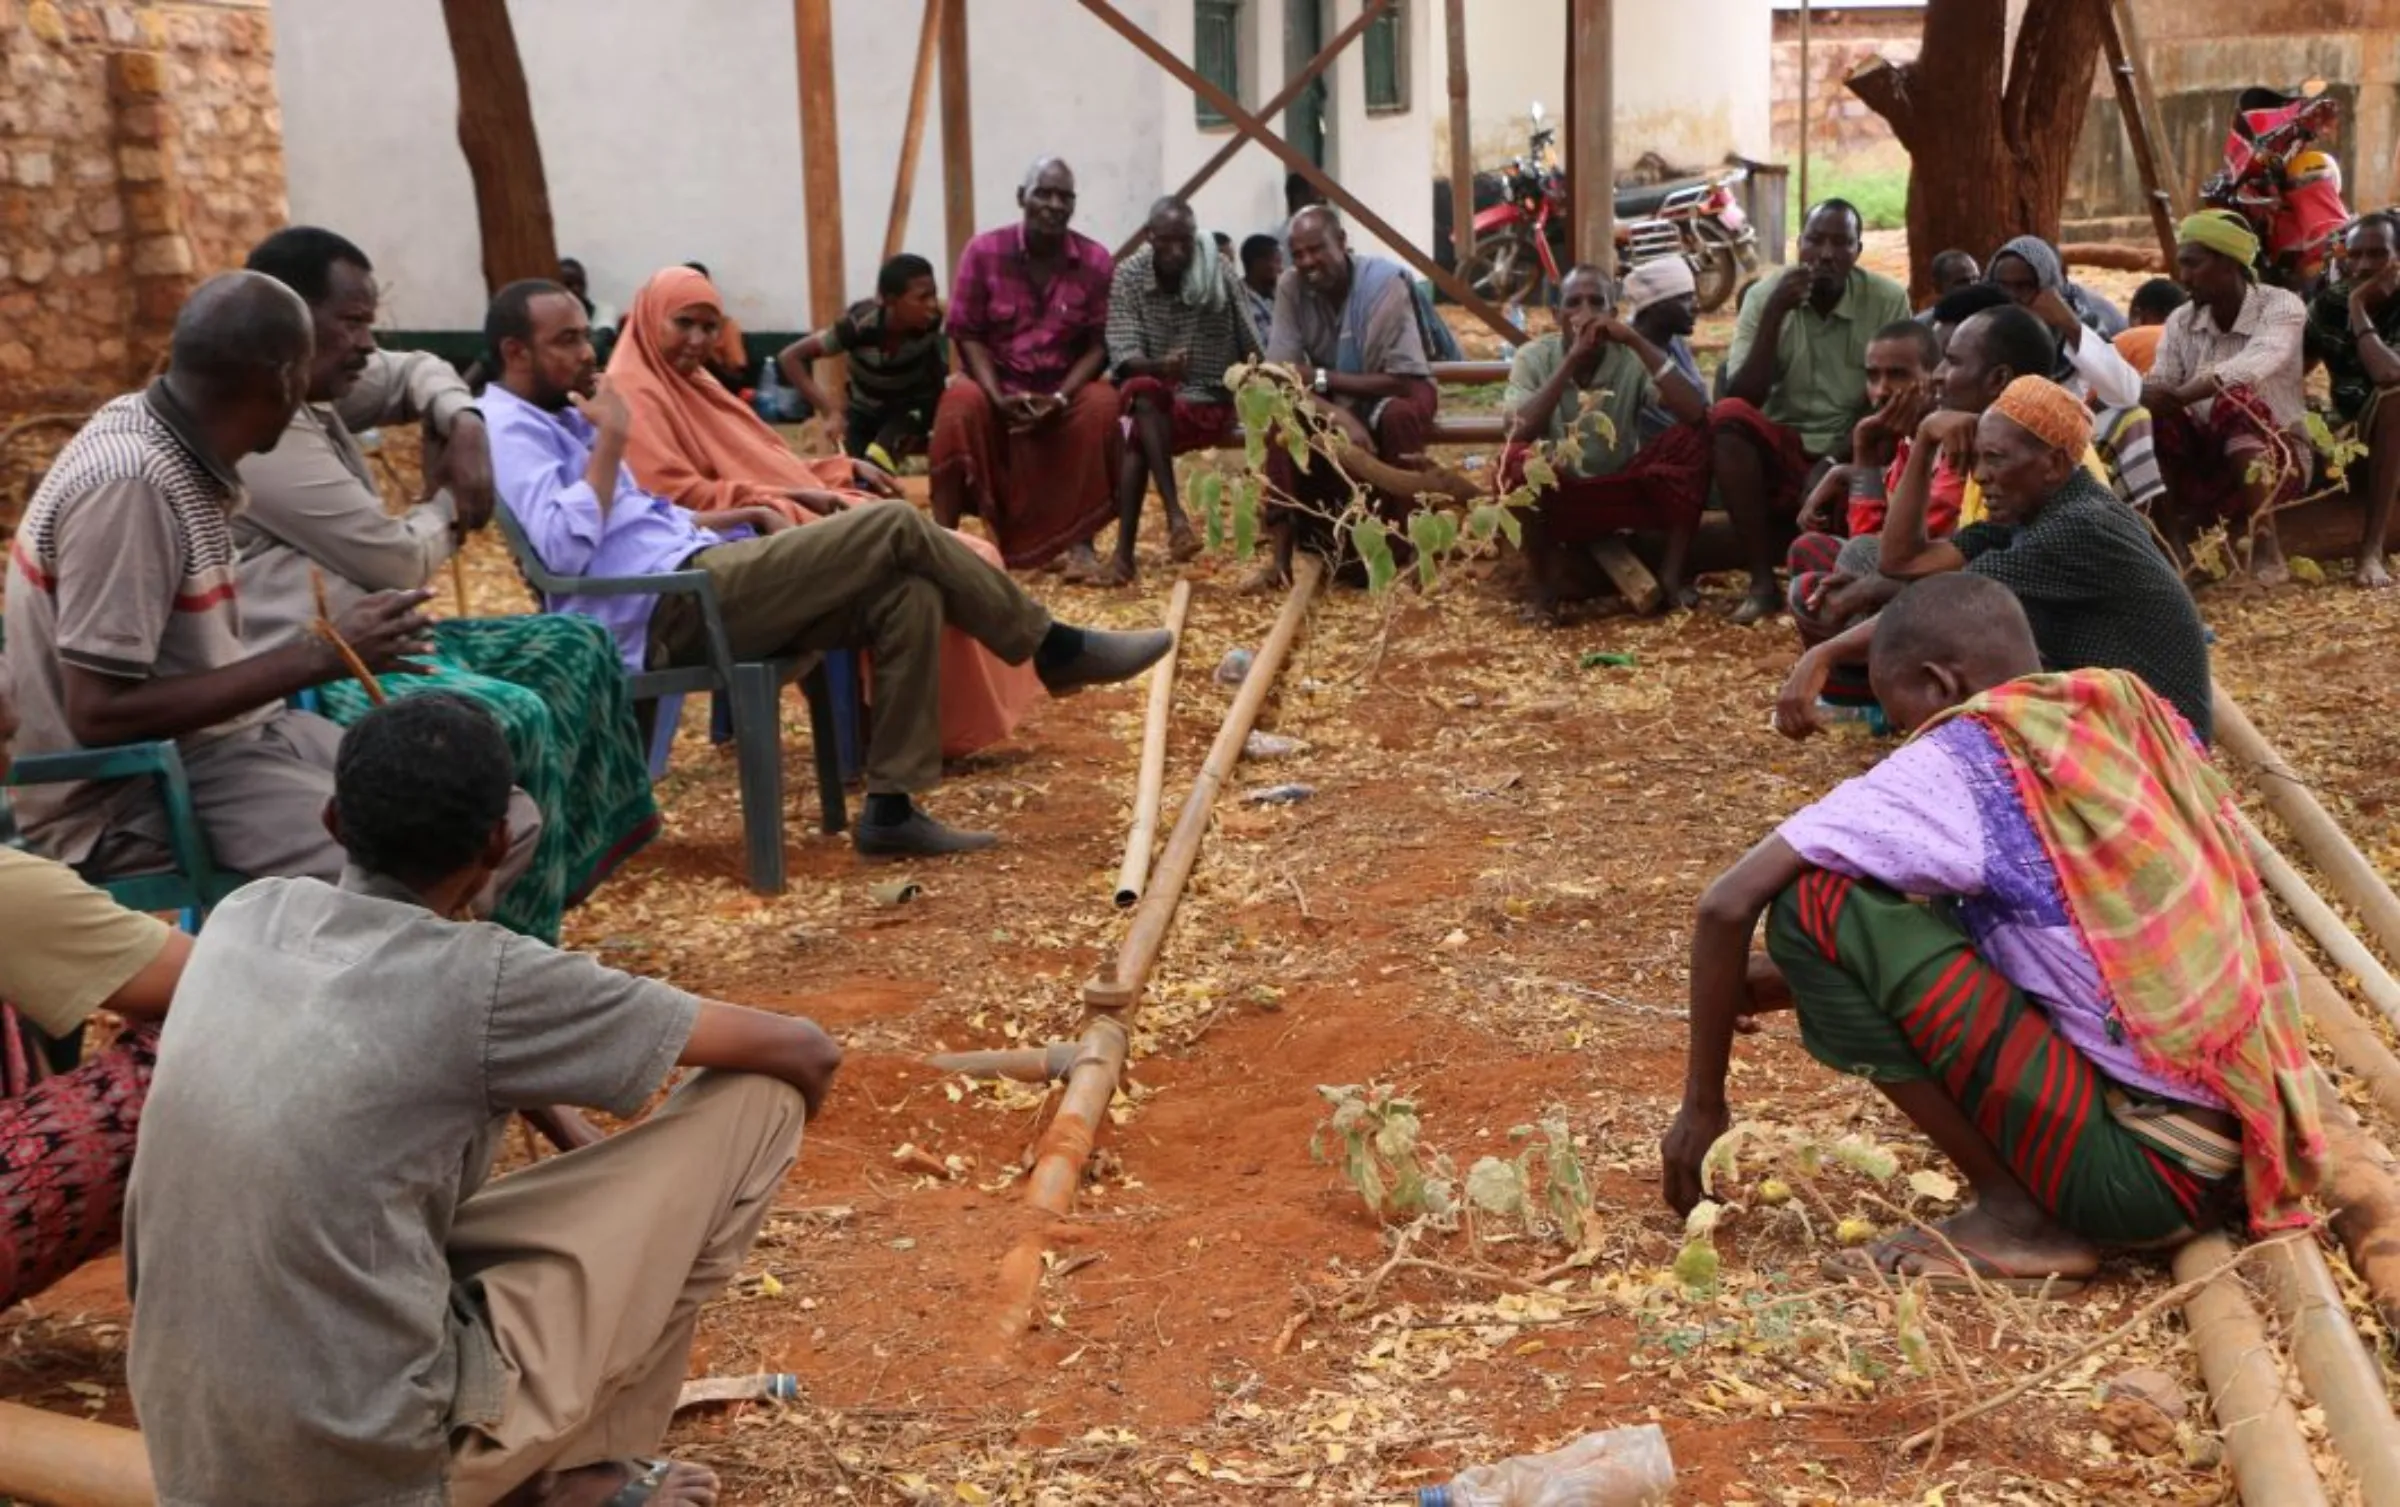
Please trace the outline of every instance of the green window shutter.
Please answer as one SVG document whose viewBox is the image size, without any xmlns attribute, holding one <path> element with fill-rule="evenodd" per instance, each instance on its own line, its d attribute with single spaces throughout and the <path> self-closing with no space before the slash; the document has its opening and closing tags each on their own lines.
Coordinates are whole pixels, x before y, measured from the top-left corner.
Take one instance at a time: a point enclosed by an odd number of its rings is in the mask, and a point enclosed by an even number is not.
<svg viewBox="0 0 2400 1507">
<path fill-rule="evenodd" d="M 1407 0 L 1397 0 L 1370 25 L 1362 40 L 1365 83 L 1365 107 L 1370 113 L 1401 112 L 1410 109 L 1406 25 Z"/>
<path fill-rule="evenodd" d="M 1194 0 L 1195 71 L 1238 101 L 1241 97 L 1239 46 L 1240 0 Z M 1227 125 L 1226 117 L 1206 101 L 1195 97 L 1196 121 L 1203 127 Z"/>
</svg>

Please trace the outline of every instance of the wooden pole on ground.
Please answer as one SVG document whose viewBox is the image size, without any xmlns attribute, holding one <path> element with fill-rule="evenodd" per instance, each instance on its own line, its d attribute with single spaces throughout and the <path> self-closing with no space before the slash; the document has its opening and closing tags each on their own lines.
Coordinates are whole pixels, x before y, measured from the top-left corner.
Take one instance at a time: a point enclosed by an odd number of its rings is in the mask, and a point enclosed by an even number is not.
<svg viewBox="0 0 2400 1507">
<path fill-rule="evenodd" d="M 946 0 L 941 17 L 940 83 L 945 218 L 949 273 L 954 271 L 966 244 L 974 236 L 976 216 L 974 189 L 967 0 Z"/>
<path fill-rule="evenodd" d="M 2290 959 L 2303 1012 L 2332 1049 L 2337 1061 L 2360 1080 L 2380 1111 L 2400 1122 L 2400 1060 L 2305 955 L 2293 954 Z"/>
<path fill-rule="evenodd" d="M 2369 1507 L 2392 1507 L 2400 1502 L 2400 1422 L 2395 1421 L 2377 1361 L 2367 1352 L 2318 1247 L 2308 1240 L 2279 1243 L 2261 1254 L 2269 1295 L 2286 1329 L 2304 1385 L 2323 1412 L 2330 1442 Z"/>
<path fill-rule="evenodd" d="M 1475 241 L 1472 147 L 1465 0 L 1446 0 L 1445 13 L 1448 74 L 1450 190 L 1453 220 L 1452 233 L 1453 265 L 1463 273 L 1474 253 Z"/>
<path fill-rule="evenodd" d="M 2351 975 L 2372 1005 L 2396 1026 L 2400 1028 L 2400 984 L 2257 827 L 2244 814 L 2240 821 L 2255 862 L 2266 883 L 2338 968 Z"/>
<path fill-rule="evenodd" d="M 1169 715 L 1172 707 L 1174 683 L 1191 595 L 1189 578 L 1175 582 L 1164 624 L 1176 642 L 1151 671 L 1133 820 L 1113 897 L 1118 908 L 1130 908 L 1140 898 L 1148 872 L 1162 799 Z"/>
<path fill-rule="evenodd" d="M 2400 898 L 2344 833 L 2297 772 L 2274 750 L 2220 685 L 2214 695 L 2216 737 L 2221 746 L 2252 767 L 2265 800 L 2343 900 L 2355 910 L 2387 956 L 2400 958 Z"/>
<path fill-rule="evenodd" d="M 2342 1243 L 2351 1268 L 2365 1284 L 2388 1331 L 2400 1332 L 2400 1169 L 2389 1150 L 2367 1130 L 2340 1097 L 2331 1080 L 2317 1074 L 2319 1111 L 2326 1135 L 2328 1171 L 2316 1197 L 2332 1211 L 2331 1225 Z"/>
<path fill-rule="evenodd" d="M 1568 123 L 1568 168 L 1576 189 L 1573 200 L 1572 259 L 1614 269 L 1613 55 L 1613 0 L 1571 0 L 1568 57 L 1576 87 Z"/>
<path fill-rule="evenodd" d="M 1510 343 L 1521 343 L 1528 337 L 1506 314 L 1424 253 L 1387 222 L 1252 113 L 1129 19 L 1108 0 L 1078 0 L 1081 6 L 1209 104 L 1238 131 L 1268 149 L 1364 229 L 1382 241 L 1390 251 Z"/>
<path fill-rule="evenodd" d="M 1260 120 L 1272 119 L 1320 76 L 1395 0 L 1366 0 L 1359 11 L 1283 88 L 1256 112 Z M 1175 191 L 1173 196 L 1188 203 L 1193 195 L 1231 161 L 1251 139 L 1237 131 Z M 1120 261 L 1137 249 L 1147 237 L 1147 225 L 1138 227 L 1114 253 Z"/>
<path fill-rule="evenodd" d="M 933 81 L 934 64 L 938 55 L 945 0 L 924 0 L 923 14 L 892 199 L 881 256 L 887 262 L 904 250 L 915 189 L 915 179 Z"/>
<path fill-rule="evenodd" d="M 794 0 L 811 328 L 823 330 L 838 320 L 847 306 L 848 292 L 844 261 L 844 227 L 840 170 L 840 128 L 836 97 L 832 0 Z M 839 414 L 844 383 L 838 375 L 827 390 Z"/>
<path fill-rule="evenodd" d="M 2184 1306 L 2185 1315 L 2224 1441 L 2225 1454 L 2242 1501 L 2255 1507 L 2320 1507 L 2327 1503 L 2261 1322 L 2236 1275 L 2223 1273 L 2197 1290 Z M 2232 1258 L 2232 1247 L 2222 1233 L 2210 1233 L 2186 1243 L 2173 1258 L 2174 1276 L 2179 1283 L 2200 1280 Z"/>
<path fill-rule="evenodd" d="M 155 1488 L 141 1436 L 133 1431 L 9 1403 L 0 1403 L 0 1500 L 16 1498 L 64 1507 L 155 1507 Z"/>
<path fill-rule="evenodd" d="M 1057 1112 L 1043 1133 L 1027 1183 L 1026 1200 L 1031 1210 L 1054 1218 L 1068 1213 L 1128 1058 L 1129 1027 L 1209 825 L 1216 795 L 1233 768 L 1324 576 L 1323 561 L 1304 552 L 1294 564 L 1294 583 L 1226 716 L 1190 791 L 1114 962 L 1084 986 L 1087 1021 Z M 1005 1350 L 1031 1326 L 1051 1232 L 1047 1226 L 1029 1230 L 1001 1261 L 994 1342 Z"/>
</svg>

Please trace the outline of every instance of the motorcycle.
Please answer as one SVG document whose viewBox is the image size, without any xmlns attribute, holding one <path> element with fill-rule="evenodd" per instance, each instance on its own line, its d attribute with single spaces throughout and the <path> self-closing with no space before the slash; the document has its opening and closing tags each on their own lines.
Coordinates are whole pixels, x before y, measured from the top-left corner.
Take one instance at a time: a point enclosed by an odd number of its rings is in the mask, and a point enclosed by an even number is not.
<svg viewBox="0 0 2400 1507">
<path fill-rule="evenodd" d="M 2257 87 L 2242 92 L 2225 142 L 2223 167 L 2201 186 L 2203 203 L 2241 213 L 2261 239 L 2263 269 L 2270 281 L 2306 296 L 2321 281 L 2342 230 L 2350 221 L 2338 161 L 2315 143 L 2320 136 L 2330 136 L 2338 121 L 2338 103 L 2323 91 L 2322 81 L 2311 81 L 2294 94 Z"/>
<path fill-rule="evenodd" d="M 1476 175 L 1475 253 L 1461 274 L 1479 294 L 1507 306 L 1538 296 L 1553 297 L 1566 268 L 1570 181 L 1556 159 L 1556 128 L 1546 123 L 1542 104 L 1535 102 L 1530 112 L 1534 127 L 1527 150 L 1498 172 Z M 1693 269 L 1700 308 L 1704 313 L 1722 307 L 1759 262 L 1757 239 L 1737 195 L 1748 174 L 1737 166 L 1712 176 L 1617 190 L 1614 244 L 1621 272 L 1666 255 L 1682 255 Z"/>
</svg>

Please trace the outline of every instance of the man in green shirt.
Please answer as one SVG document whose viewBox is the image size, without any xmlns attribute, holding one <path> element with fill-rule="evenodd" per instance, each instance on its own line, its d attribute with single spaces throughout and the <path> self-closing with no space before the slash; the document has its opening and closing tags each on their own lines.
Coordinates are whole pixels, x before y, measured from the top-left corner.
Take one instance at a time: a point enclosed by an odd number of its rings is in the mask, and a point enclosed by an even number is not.
<svg viewBox="0 0 2400 1507">
<path fill-rule="evenodd" d="M 1504 485 L 1519 485 L 1527 452 L 1536 441 L 1553 445 L 1558 482 L 1539 496 L 1528 517 L 1523 546 L 1533 577 L 1536 615 L 1552 621 L 1592 543 L 1612 533 L 1632 529 L 1665 529 L 1670 541 L 1659 579 L 1666 604 L 1691 606 L 1683 564 L 1704 503 L 1707 473 L 1706 398 L 1671 356 L 1614 313 L 1611 281 L 1597 265 L 1573 267 L 1560 285 L 1559 330 L 1524 345 L 1514 357 L 1504 407 L 1509 423 Z M 1641 413 L 1655 402 L 1676 421 L 1649 444 L 1642 444 Z"/>
<path fill-rule="evenodd" d="M 1754 284 L 1743 301 L 1726 364 L 1726 395 L 1711 412 L 1715 483 L 1743 542 L 1751 577 L 1748 597 L 1733 619 L 1744 625 L 1771 615 L 1781 607 L 1774 574 L 1780 536 L 1796 512 L 1814 466 L 1839 451 L 1866 410 L 1865 348 L 1877 331 L 1912 316 L 1905 289 L 1891 279 L 1857 268 L 1864 223 L 1853 204 L 1830 198 L 1809 211 L 1799 243 L 1799 263 L 1773 282 Z"/>
<path fill-rule="evenodd" d="M 2363 216 L 2346 237 L 2346 277 L 2319 292 L 2311 305 L 2303 342 L 2306 358 L 2326 366 L 2334 409 L 2368 447 L 2363 479 L 2351 483 L 2353 497 L 2364 487 L 2365 521 L 2356 574 L 2357 584 L 2372 589 L 2395 584 L 2384 562 L 2384 547 L 2400 485 L 2400 216 L 2384 211 Z"/>
</svg>

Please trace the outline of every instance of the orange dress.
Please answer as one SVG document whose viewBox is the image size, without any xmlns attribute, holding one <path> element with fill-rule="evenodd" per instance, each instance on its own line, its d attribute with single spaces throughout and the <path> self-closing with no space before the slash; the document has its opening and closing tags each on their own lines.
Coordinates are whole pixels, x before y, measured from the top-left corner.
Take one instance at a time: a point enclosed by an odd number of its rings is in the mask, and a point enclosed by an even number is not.
<svg viewBox="0 0 2400 1507">
<path fill-rule="evenodd" d="M 608 369 L 610 385 L 626 398 L 634 416 L 625 457 L 643 488 L 698 513 L 767 505 L 804 526 L 819 516 L 782 494 L 790 488 L 836 492 L 854 506 L 912 506 L 906 501 L 880 499 L 858 488 L 848 457 L 806 458 L 796 455 L 776 432 L 704 370 L 685 377 L 662 357 L 666 333 L 673 314 L 698 305 L 724 312 L 714 286 L 698 272 L 676 266 L 658 273 L 644 285 L 625 317 Z M 943 757 L 958 758 L 1007 738 L 1042 691 L 1031 664 L 1009 665 L 954 627 L 943 633 L 940 660 Z M 995 569 L 1002 569 L 999 551 L 981 538 L 958 533 L 959 540 Z"/>
</svg>

